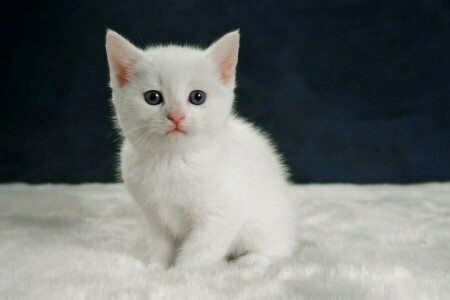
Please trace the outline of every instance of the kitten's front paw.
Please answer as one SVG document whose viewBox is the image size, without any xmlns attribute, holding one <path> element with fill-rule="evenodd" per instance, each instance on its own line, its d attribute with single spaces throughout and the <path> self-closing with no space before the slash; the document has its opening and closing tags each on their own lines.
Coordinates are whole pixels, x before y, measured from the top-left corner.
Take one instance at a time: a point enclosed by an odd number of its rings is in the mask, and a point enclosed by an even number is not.
<svg viewBox="0 0 450 300">
<path fill-rule="evenodd" d="M 240 266 L 249 267 L 265 267 L 269 266 L 271 262 L 270 258 L 264 255 L 252 253 L 239 257 L 233 263 Z"/>
</svg>

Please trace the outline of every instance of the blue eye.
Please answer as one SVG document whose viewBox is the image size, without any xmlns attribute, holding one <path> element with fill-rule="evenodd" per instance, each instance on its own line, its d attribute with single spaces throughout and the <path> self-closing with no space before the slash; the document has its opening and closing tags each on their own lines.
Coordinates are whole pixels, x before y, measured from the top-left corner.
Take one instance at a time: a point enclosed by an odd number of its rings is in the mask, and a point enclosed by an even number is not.
<svg viewBox="0 0 450 300">
<path fill-rule="evenodd" d="M 198 90 L 194 90 L 196 91 L 191 92 L 189 96 L 189 100 L 192 104 L 196 105 L 200 105 L 204 103 L 206 99 L 206 94 L 202 91 Z"/>
<path fill-rule="evenodd" d="M 155 90 L 151 90 L 144 93 L 144 98 L 147 103 L 151 105 L 156 105 L 160 104 L 163 100 L 161 93 Z"/>
</svg>

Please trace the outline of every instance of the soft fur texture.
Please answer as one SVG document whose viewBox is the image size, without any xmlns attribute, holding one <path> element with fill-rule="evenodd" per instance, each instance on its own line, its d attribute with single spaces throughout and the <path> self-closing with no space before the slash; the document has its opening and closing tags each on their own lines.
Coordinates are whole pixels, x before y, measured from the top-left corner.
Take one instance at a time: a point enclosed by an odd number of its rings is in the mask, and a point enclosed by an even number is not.
<svg viewBox="0 0 450 300">
<path fill-rule="evenodd" d="M 0 299 L 181 299 L 185 300 L 212 299 L 346 299 L 415 300 L 450 299 L 450 183 L 399 186 L 393 185 L 303 185 L 293 187 L 291 192 L 295 202 L 294 210 L 298 221 L 297 234 L 298 245 L 292 257 L 278 262 L 267 268 L 255 267 L 240 267 L 235 264 L 226 264 L 209 268 L 182 270 L 174 268 L 162 272 L 147 269 L 143 256 L 147 251 L 143 242 L 149 235 L 139 229 L 145 227 L 142 213 L 122 184 L 54 185 L 26 185 L 22 184 L 0 185 Z"/>
<path fill-rule="evenodd" d="M 121 153 L 121 174 L 127 188 L 140 205 L 148 219 L 151 239 L 150 268 L 166 268 L 174 264 L 179 267 L 193 268 L 213 265 L 227 259 L 239 264 L 250 265 L 266 265 L 277 259 L 287 257 L 292 253 L 295 241 L 294 230 L 293 208 L 287 192 L 286 172 L 278 156 L 266 137 L 256 129 L 233 114 L 232 109 L 234 99 L 235 75 L 239 44 L 239 32 L 230 32 L 204 50 L 189 47 L 169 46 L 150 47 L 144 51 L 137 48 L 115 32 L 107 31 L 106 46 L 111 77 L 112 98 L 120 127 L 125 138 Z M 144 99 L 144 92 L 157 89 L 163 96 L 163 102 L 158 105 L 149 105 Z M 193 105 L 188 101 L 190 92 L 200 90 L 207 94 L 206 102 L 201 105 Z M 180 123 L 174 123 L 171 116 L 176 116 Z"/>
</svg>

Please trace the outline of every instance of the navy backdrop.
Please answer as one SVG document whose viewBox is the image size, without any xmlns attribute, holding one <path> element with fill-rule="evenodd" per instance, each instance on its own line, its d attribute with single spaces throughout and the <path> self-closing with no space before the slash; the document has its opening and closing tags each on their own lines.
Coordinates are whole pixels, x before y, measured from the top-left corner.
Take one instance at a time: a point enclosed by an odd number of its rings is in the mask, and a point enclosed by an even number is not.
<svg viewBox="0 0 450 300">
<path fill-rule="evenodd" d="M 138 45 L 171 42 L 207 45 L 222 34 L 237 28 L 241 28 L 241 49 L 238 68 L 237 110 L 270 133 L 285 155 L 296 182 L 412 182 L 450 179 L 450 3 L 443 0 L 416 1 L 334 0 L 273 1 L 263 0 L 248 0 L 233 2 L 189 0 L 139 1 L 80 1 L 18 1 L 1 11 L 1 114 L 0 181 L 59 182 L 114 181 L 117 137 L 112 128 L 104 38 L 106 26 L 123 34 Z"/>
</svg>

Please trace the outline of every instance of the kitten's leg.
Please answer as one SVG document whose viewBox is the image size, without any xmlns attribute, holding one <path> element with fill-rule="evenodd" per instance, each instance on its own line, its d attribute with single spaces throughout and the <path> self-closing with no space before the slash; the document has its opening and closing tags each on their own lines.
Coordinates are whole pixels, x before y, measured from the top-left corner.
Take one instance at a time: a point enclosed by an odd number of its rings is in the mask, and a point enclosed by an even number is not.
<svg viewBox="0 0 450 300">
<path fill-rule="evenodd" d="M 216 263 L 224 259 L 227 252 L 241 225 L 241 218 L 221 216 L 220 218 L 215 218 L 204 220 L 194 226 L 191 233 L 186 239 L 179 252 L 175 265 L 181 267 L 194 268 L 208 265 Z"/>
<path fill-rule="evenodd" d="M 154 270 L 164 269 L 168 267 L 173 264 L 175 255 L 176 248 L 176 244 L 174 240 L 170 235 L 163 227 L 157 218 L 156 215 L 146 212 L 147 219 L 148 223 L 148 229 L 149 241 L 148 245 L 149 251 L 149 261 L 148 268 Z"/>
<path fill-rule="evenodd" d="M 175 242 L 169 238 L 161 236 L 156 235 L 152 235 L 149 245 L 150 256 L 149 261 L 147 268 L 155 270 L 160 270 L 168 268 L 169 266 L 173 264 L 175 253 Z"/>
<path fill-rule="evenodd" d="M 245 266 L 267 266 L 281 259 L 289 256 L 293 251 L 295 241 L 293 227 L 289 226 L 283 226 L 283 223 L 278 226 L 273 226 L 265 228 L 261 228 L 255 229 L 242 235 L 238 242 L 234 247 L 237 249 L 246 249 L 247 253 L 239 257 L 232 262 L 238 265 Z"/>
</svg>

